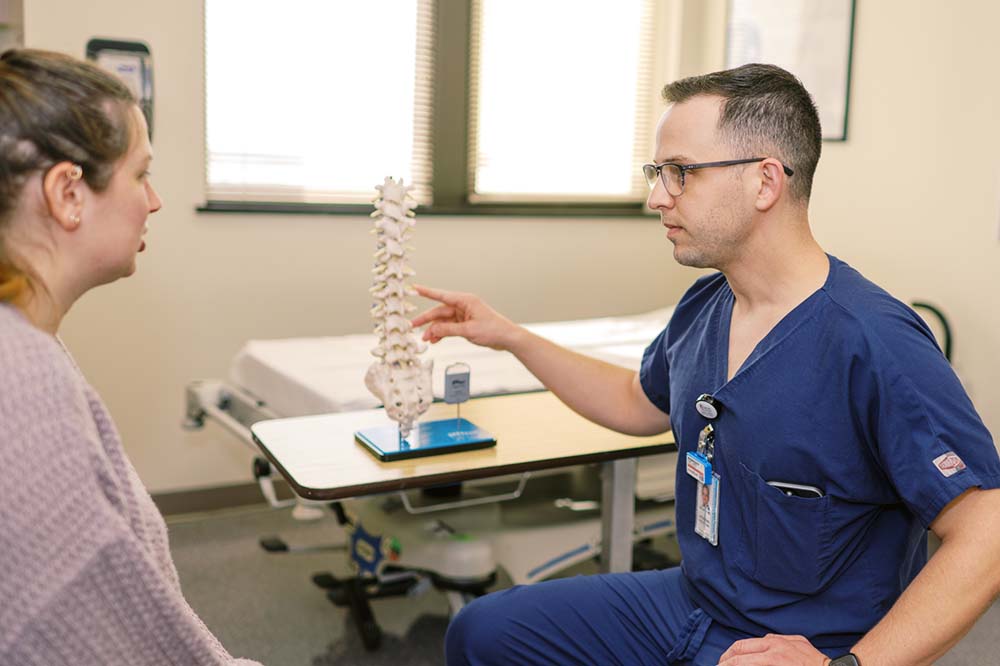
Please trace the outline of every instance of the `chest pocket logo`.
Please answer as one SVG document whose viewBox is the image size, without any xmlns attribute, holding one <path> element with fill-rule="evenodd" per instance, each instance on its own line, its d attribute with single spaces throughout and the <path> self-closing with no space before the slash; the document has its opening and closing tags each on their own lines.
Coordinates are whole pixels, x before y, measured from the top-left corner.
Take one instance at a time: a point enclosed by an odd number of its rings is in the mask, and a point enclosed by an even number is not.
<svg viewBox="0 0 1000 666">
<path fill-rule="evenodd" d="M 815 594 L 828 583 L 831 558 L 829 533 L 830 521 L 830 497 L 810 498 L 791 496 L 772 486 L 741 463 L 740 472 L 747 499 L 743 509 L 742 538 L 743 555 L 736 563 L 742 571 L 762 585 L 776 590 L 802 594 Z"/>
</svg>

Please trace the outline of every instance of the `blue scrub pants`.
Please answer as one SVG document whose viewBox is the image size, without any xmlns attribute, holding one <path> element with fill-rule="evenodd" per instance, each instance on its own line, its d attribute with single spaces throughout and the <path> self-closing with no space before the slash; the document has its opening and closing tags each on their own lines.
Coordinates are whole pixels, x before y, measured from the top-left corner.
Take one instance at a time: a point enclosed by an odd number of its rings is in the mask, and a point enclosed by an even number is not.
<svg viewBox="0 0 1000 666">
<path fill-rule="evenodd" d="M 446 654 L 448 666 L 587 664 L 616 665 L 717 666 L 719 657 L 732 643 L 750 636 L 721 627 L 692 602 L 684 590 L 680 567 L 665 570 L 573 577 L 517 587 L 483 596 L 462 609 L 449 626 L 446 638 Z"/>
</svg>

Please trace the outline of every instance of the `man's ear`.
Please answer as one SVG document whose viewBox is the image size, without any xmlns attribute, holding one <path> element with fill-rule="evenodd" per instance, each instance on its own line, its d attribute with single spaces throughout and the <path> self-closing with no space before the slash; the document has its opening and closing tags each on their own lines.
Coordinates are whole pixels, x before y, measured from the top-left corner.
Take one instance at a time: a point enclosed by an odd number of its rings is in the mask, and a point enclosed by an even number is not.
<svg viewBox="0 0 1000 666">
<path fill-rule="evenodd" d="M 782 163 L 772 158 L 767 158 L 759 164 L 758 173 L 760 177 L 760 183 L 755 202 L 756 209 L 761 212 L 771 209 L 781 197 L 787 187 L 787 178 Z"/>
<path fill-rule="evenodd" d="M 86 187 L 82 177 L 83 173 L 81 166 L 68 161 L 62 161 L 51 167 L 44 175 L 42 183 L 44 199 L 49 213 L 54 220 L 67 231 L 73 231 L 80 226 Z"/>
</svg>

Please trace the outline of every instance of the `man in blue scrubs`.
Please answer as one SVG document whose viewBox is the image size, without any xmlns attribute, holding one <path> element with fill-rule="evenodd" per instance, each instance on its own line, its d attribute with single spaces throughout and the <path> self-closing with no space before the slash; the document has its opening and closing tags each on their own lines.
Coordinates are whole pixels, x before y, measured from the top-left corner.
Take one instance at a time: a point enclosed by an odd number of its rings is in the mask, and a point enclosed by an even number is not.
<svg viewBox="0 0 1000 666">
<path fill-rule="evenodd" d="M 629 434 L 650 435 L 672 428 L 681 454 L 676 486 L 676 519 L 683 560 L 679 569 L 572 578 L 503 591 L 476 600 L 457 616 L 447 635 L 448 664 L 692 664 L 696 666 L 881 666 L 930 664 L 957 642 L 1000 591 L 1000 458 L 985 427 L 924 323 L 912 311 L 815 243 L 806 212 L 822 139 L 813 100 L 793 76 L 774 66 L 750 66 L 677 81 L 663 89 L 668 106 L 658 126 L 655 161 L 643 169 L 651 186 L 648 205 L 659 212 L 678 263 L 720 271 L 697 280 L 680 301 L 668 325 L 647 349 L 638 373 L 572 353 L 513 324 L 472 295 L 420 288 L 420 293 L 442 303 L 413 321 L 433 343 L 451 334 L 513 353 L 568 406 L 597 423 Z M 927 562 L 926 529 L 938 534 L 943 544 Z"/>
</svg>

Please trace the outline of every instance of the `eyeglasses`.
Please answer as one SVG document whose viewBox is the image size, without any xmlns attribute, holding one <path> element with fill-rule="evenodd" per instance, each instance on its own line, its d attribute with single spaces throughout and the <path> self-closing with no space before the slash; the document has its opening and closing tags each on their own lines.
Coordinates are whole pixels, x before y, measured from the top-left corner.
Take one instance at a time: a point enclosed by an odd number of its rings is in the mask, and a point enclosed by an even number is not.
<svg viewBox="0 0 1000 666">
<path fill-rule="evenodd" d="M 705 168 L 724 167 L 758 162 L 768 159 L 763 157 L 690 164 L 685 165 L 669 162 L 658 164 L 646 164 L 642 166 L 643 174 L 650 188 L 654 189 L 658 175 L 667 191 L 673 197 L 680 196 L 684 190 L 686 172 Z M 792 176 L 794 172 L 789 166 L 782 165 L 784 171 L 787 176 Z"/>
</svg>

